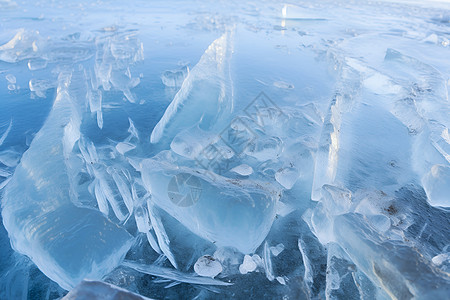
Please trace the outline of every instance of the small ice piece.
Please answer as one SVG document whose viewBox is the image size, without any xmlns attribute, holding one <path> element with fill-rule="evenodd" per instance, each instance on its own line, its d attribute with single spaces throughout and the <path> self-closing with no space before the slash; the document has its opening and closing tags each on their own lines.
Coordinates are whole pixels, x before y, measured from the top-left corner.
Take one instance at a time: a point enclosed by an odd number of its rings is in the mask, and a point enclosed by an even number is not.
<svg viewBox="0 0 450 300">
<path fill-rule="evenodd" d="M 132 143 L 125 142 L 121 142 L 116 145 L 116 150 L 122 155 L 123 155 L 128 152 L 136 148 L 136 145 L 130 144 Z"/>
<path fill-rule="evenodd" d="M 149 265 L 141 264 L 130 261 L 124 261 L 123 265 L 130 268 L 142 273 L 160 277 L 180 282 L 196 284 L 204 285 L 208 285 L 229 286 L 233 284 L 225 282 L 211 278 L 194 276 L 194 275 L 183 273 L 179 271 L 172 269 L 162 267 L 155 265 Z"/>
<path fill-rule="evenodd" d="M 286 285 L 286 282 L 284 278 L 285 277 L 277 276 L 276 279 L 280 284 L 285 285 Z"/>
<path fill-rule="evenodd" d="M 273 281 L 275 278 L 273 271 L 272 263 L 270 250 L 268 245 L 267 240 L 264 244 L 263 253 L 263 265 L 266 276 L 269 281 Z"/>
<path fill-rule="evenodd" d="M 284 252 L 285 246 L 281 243 L 278 244 L 278 245 L 270 247 L 270 250 L 273 256 L 277 257 L 283 250 Z"/>
<path fill-rule="evenodd" d="M 109 212 L 109 207 L 107 202 L 106 197 L 101 188 L 99 181 L 96 178 L 95 182 L 94 193 L 97 201 L 98 207 L 101 212 L 107 216 L 108 216 Z"/>
<path fill-rule="evenodd" d="M 294 89 L 294 85 L 283 81 L 276 81 L 272 84 L 276 87 L 282 89 Z"/>
<path fill-rule="evenodd" d="M 292 204 L 287 204 L 281 201 L 279 201 L 277 202 L 276 213 L 277 215 L 283 217 L 287 215 L 296 210 L 295 206 L 291 205 Z"/>
<path fill-rule="evenodd" d="M 213 278 L 223 271 L 223 269 L 221 263 L 213 257 L 208 255 L 204 255 L 198 259 L 194 266 L 194 271 L 200 276 Z"/>
<path fill-rule="evenodd" d="M 426 37 L 423 41 L 424 42 L 434 44 L 438 44 L 438 36 L 434 33 Z"/>
<path fill-rule="evenodd" d="M 242 164 L 240 165 L 235 167 L 231 169 L 231 171 L 243 176 L 247 176 L 252 174 L 253 172 L 253 168 L 250 166 L 246 164 Z"/>
<path fill-rule="evenodd" d="M 450 207 L 450 166 L 446 165 L 435 165 L 431 167 L 430 172 L 424 176 L 422 180 L 422 184 L 427 195 L 428 199 L 428 203 L 433 206 Z"/>
<path fill-rule="evenodd" d="M 0 146 L 2 145 L 10 132 L 10 131 L 12 127 L 12 118 L 11 120 L 8 127 L 2 135 L 1 134 L 0 141 Z"/>
<path fill-rule="evenodd" d="M 29 81 L 29 85 L 30 91 L 35 92 L 37 96 L 41 98 L 45 98 L 46 96 L 46 91 L 51 88 L 53 87 L 53 86 L 50 81 L 46 80 L 42 80 L 34 79 L 34 78 Z"/>
<path fill-rule="evenodd" d="M 239 266 L 239 270 L 241 274 L 246 274 L 255 271 L 257 267 L 257 265 L 250 255 L 245 255 L 244 258 L 243 263 Z"/>
<path fill-rule="evenodd" d="M 301 253 L 302 258 L 305 270 L 304 273 L 304 280 L 309 286 L 312 285 L 313 281 L 313 271 L 312 266 L 310 260 L 306 254 L 306 250 L 303 244 L 305 242 L 301 239 L 299 239 L 298 242 L 298 246 Z"/>
<path fill-rule="evenodd" d="M 16 89 L 16 85 L 14 84 L 8 84 L 8 86 L 7 87 L 9 91 L 14 91 Z"/>
<path fill-rule="evenodd" d="M 161 217 L 157 210 L 151 202 L 147 201 L 148 210 L 151 222 L 156 235 L 160 250 L 162 251 L 169 260 L 172 265 L 176 268 L 178 267 L 173 254 L 170 248 L 170 240 L 167 234 L 161 219 Z"/>
<path fill-rule="evenodd" d="M 176 87 L 174 88 L 181 87 L 181 86 L 184 80 L 189 73 L 189 67 L 184 65 L 181 69 L 177 70 L 169 70 L 164 72 L 161 76 L 162 81 L 165 86 L 170 87 Z"/>
<path fill-rule="evenodd" d="M 16 84 L 16 78 L 15 76 L 11 74 L 7 74 L 5 77 L 7 81 L 11 84 Z"/>
<path fill-rule="evenodd" d="M 285 188 L 289 190 L 293 187 L 300 175 L 298 169 L 288 167 L 290 168 L 284 168 L 280 169 L 275 175 L 275 178 L 277 181 L 279 183 Z"/>
<path fill-rule="evenodd" d="M 44 59 L 34 58 L 36 59 L 30 59 L 28 62 L 28 67 L 30 71 L 33 71 L 43 69 L 47 67 L 47 65 L 48 61 Z"/>
<path fill-rule="evenodd" d="M 129 127 L 128 132 L 130 133 L 130 137 L 134 137 L 138 139 L 139 139 L 139 135 L 134 123 L 131 119 L 132 118 L 128 118 L 130 126 L 129 124 Z"/>
<path fill-rule="evenodd" d="M 131 192 L 126 181 L 120 173 L 112 168 L 107 171 L 109 172 L 112 177 L 125 204 L 130 215 L 131 214 L 133 213 L 133 201 L 132 197 Z"/>
<path fill-rule="evenodd" d="M 450 252 L 446 252 L 448 253 L 442 253 L 433 257 L 432 260 L 433 263 L 438 266 L 442 265 L 444 262 L 449 261 L 450 263 Z"/>
</svg>

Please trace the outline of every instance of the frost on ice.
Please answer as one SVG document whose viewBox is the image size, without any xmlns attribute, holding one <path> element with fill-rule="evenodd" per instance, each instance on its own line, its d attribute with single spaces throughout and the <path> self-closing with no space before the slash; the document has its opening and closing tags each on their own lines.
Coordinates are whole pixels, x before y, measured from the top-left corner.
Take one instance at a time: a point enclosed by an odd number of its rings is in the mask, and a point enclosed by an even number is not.
<svg viewBox="0 0 450 300">
<path fill-rule="evenodd" d="M 183 297 L 195 299 L 223 298 L 378 299 L 445 298 L 450 292 L 449 261 L 450 231 L 450 126 L 448 42 L 448 7 L 436 3 L 427 7 L 403 3 L 377 5 L 362 1 L 357 9 L 348 3 L 299 5 L 235 3 L 229 7 L 208 2 L 201 11 L 183 3 L 175 10 L 169 2 L 155 10 L 151 3 L 143 3 L 140 11 L 120 6 L 121 22 L 112 24 L 80 14 L 80 24 L 55 18 L 52 13 L 15 25 L 18 4 L 0 0 L 7 22 L 0 33 L 0 96 L 4 103 L 0 112 L 0 185 L 3 224 L 8 234 L 0 232 L 0 239 L 9 240 L 13 249 L 0 249 L 7 261 L 0 263 L 0 298 L 25 298 L 36 293 L 47 299 L 60 298 L 69 290 L 66 299 L 92 295 L 162 298 Z M 107 15 L 116 9 L 95 2 Z M 92 9 L 82 4 L 73 11 Z M 160 22 L 167 17 L 174 22 Z"/>
</svg>

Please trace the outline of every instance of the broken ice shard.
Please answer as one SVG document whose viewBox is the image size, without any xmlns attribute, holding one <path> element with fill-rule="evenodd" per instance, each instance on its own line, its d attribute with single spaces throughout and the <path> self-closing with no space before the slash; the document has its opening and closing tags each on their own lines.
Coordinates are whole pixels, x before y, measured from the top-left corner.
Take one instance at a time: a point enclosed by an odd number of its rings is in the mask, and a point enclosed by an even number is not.
<svg viewBox="0 0 450 300">
<path fill-rule="evenodd" d="M 69 78 L 75 79 L 76 74 L 62 74 L 60 78 L 58 93 L 51 112 L 46 122 L 31 144 L 29 149 L 24 155 L 5 191 L 2 206 L 2 217 L 13 247 L 17 251 L 30 257 L 43 273 L 66 289 L 72 288 L 84 278 L 98 279 L 116 267 L 131 246 L 133 239 L 126 231 L 110 221 L 100 211 L 74 206 L 69 193 L 70 187 L 65 162 L 65 153 L 69 153 L 79 137 L 80 115 L 84 99 L 80 99 L 73 95 Z"/>
<path fill-rule="evenodd" d="M 189 72 L 189 67 L 187 66 L 183 66 L 183 67 L 177 70 L 170 70 L 166 71 L 161 75 L 161 79 L 164 85 L 168 87 L 179 88 L 182 84 Z"/>
<path fill-rule="evenodd" d="M 151 143 L 157 143 L 163 138 L 171 141 L 180 130 L 197 125 L 204 130 L 210 130 L 214 128 L 219 131 L 224 128 L 229 117 L 233 109 L 232 87 L 229 77 L 229 61 L 231 57 L 232 49 L 232 33 L 228 32 L 216 40 L 209 46 L 195 67 L 191 70 L 183 83 L 182 87 L 166 110 L 164 115 L 152 131 L 151 138 Z"/>
</svg>

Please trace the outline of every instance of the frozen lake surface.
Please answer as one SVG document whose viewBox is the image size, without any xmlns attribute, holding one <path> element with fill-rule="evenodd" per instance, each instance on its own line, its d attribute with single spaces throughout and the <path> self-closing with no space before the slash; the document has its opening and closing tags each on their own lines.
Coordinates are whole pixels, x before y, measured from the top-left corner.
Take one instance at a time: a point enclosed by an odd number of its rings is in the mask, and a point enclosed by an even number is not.
<svg viewBox="0 0 450 300">
<path fill-rule="evenodd" d="M 450 3 L 434 1 L 320 1 L 283 2 L 273 1 L 131 1 L 22 1 L 0 0 L 0 193 L 1 205 L 0 250 L 0 299 L 57 299 L 66 295 L 70 299 L 102 295 L 108 299 L 119 297 L 165 299 L 228 299 L 445 299 L 450 293 L 450 104 L 448 96 L 450 81 Z"/>
</svg>

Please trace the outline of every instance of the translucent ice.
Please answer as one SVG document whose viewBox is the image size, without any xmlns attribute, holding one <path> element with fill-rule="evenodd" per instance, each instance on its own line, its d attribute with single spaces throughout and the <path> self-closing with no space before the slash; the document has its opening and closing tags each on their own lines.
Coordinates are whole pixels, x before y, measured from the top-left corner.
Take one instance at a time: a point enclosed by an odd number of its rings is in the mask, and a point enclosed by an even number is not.
<svg viewBox="0 0 450 300">
<path fill-rule="evenodd" d="M 175 88 L 181 87 L 182 84 L 189 72 L 189 67 L 185 66 L 178 70 L 169 70 L 164 72 L 161 76 L 162 81 L 165 86 L 170 87 L 177 87 Z"/>
<path fill-rule="evenodd" d="M 99 299 L 110 300 L 119 299 L 142 300 L 146 300 L 150 299 L 130 292 L 126 290 L 110 284 L 100 281 L 92 281 L 84 280 L 72 290 L 68 294 L 61 299 L 65 300 L 86 299 Z"/>
<path fill-rule="evenodd" d="M 162 152 L 154 159 L 144 160 L 141 164 L 141 171 L 144 184 L 148 191 L 152 194 L 154 203 L 168 212 L 193 232 L 219 246 L 232 246 L 245 253 L 251 253 L 259 246 L 269 230 L 275 216 L 277 196 L 257 182 L 244 180 L 231 180 L 217 176 L 211 177 L 203 170 L 199 170 L 178 166 L 169 153 Z"/>
<path fill-rule="evenodd" d="M 210 256 L 201 256 L 194 265 L 194 269 L 197 274 L 201 276 L 208 277 L 214 277 L 221 273 L 223 269 L 222 266 L 219 261 L 218 261 L 214 258 Z"/>
<path fill-rule="evenodd" d="M 12 118 L 8 126 L 5 130 L 0 137 L 0 147 L 3 144 L 6 139 L 8 135 L 11 130 L 12 126 Z"/>
<path fill-rule="evenodd" d="M 202 129 L 211 129 L 216 126 L 220 130 L 224 125 L 233 109 L 233 102 L 229 70 L 229 62 L 232 52 L 232 33 L 226 33 L 211 44 L 195 67 L 189 73 L 180 90 L 176 95 L 174 99 L 167 109 L 164 115 L 152 131 L 151 138 L 151 143 L 158 143 L 163 137 L 171 140 L 180 129 L 180 127 L 187 128 L 197 124 Z"/>
<path fill-rule="evenodd" d="M 434 165 L 431 169 L 429 173 L 425 175 L 422 181 L 425 191 L 427 194 L 429 203 L 434 206 L 449 207 L 450 205 L 450 184 L 449 186 L 450 178 L 450 165 Z"/>
<path fill-rule="evenodd" d="M 2 216 L 5 227 L 8 231 L 14 249 L 32 258 L 34 262 L 46 275 L 68 290 L 86 277 L 99 279 L 114 268 L 124 256 L 134 240 L 126 231 L 110 221 L 98 211 L 86 208 L 75 207 L 69 196 L 69 181 L 67 176 L 64 153 L 69 151 L 65 147 L 73 147 L 74 143 L 64 143 L 64 141 L 73 137 L 74 128 L 66 130 L 78 116 L 80 108 L 76 104 L 84 100 L 69 96 L 73 88 L 69 83 L 70 73 L 67 77 L 61 76 L 58 95 L 49 118 L 24 155 L 5 191 L 2 203 Z"/>
</svg>

